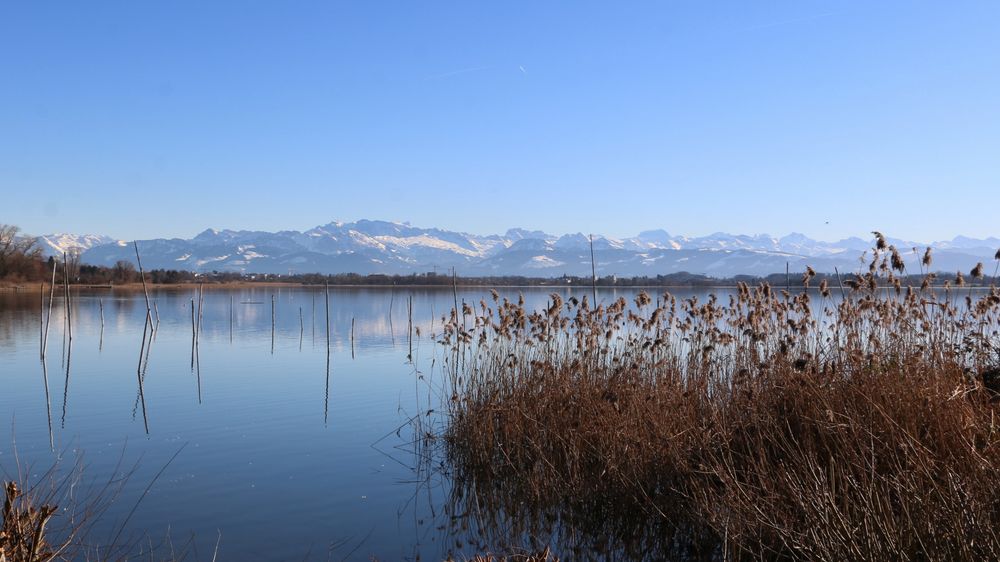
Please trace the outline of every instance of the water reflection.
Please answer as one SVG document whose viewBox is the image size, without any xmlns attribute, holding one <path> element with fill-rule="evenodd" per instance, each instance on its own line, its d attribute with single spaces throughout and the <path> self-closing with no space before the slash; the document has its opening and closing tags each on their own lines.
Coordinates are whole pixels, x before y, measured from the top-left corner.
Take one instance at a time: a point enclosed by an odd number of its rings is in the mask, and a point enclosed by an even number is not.
<svg viewBox="0 0 1000 562">
<path fill-rule="evenodd" d="M 341 541 L 351 546 L 333 558 L 367 559 L 441 558 L 449 552 L 467 553 L 481 542 L 497 545 L 519 534 L 592 548 L 582 537 L 589 521 L 558 519 L 552 528 L 534 526 L 552 520 L 554 514 L 520 512 L 488 495 L 488 482 L 463 476 L 454 482 L 436 439 L 447 421 L 440 413 L 448 395 L 440 367 L 449 351 L 433 342 L 452 306 L 479 306 L 489 290 L 256 287 L 235 290 L 187 286 L 152 289 L 149 310 L 142 292 L 96 290 L 75 292 L 69 312 L 58 293 L 52 303 L 47 359 L 37 364 L 44 317 L 39 294 L 0 294 L 0 417 L 17 419 L 17 441 L 24 454 L 40 464 L 68 445 L 88 453 L 88 468 L 97 478 L 111 472 L 125 441 L 134 454 L 148 459 L 134 480 L 137 487 L 148 482 L 182 443 L 190 443 L 154 488 L 130 524 L 157 532 L 170 526 L 195 534 L 198 550 L 211 551 L 222 529 L 222 555 L 229 559 L 302 559 L 311 546 Z M 591 289 L 503 289 L 501 295 L 515 301 L 522 292 L 528 308 L 543 309 L 554 290 L 568 297 L 589 294 Z M 65 383 L 59 424 L 54 423 L 48 377 L 59 344 L 50 338 L 64 339 L 59 368 Z M 12 449 L 9 432 L 0 432 L 0 463 L 5 465 Z M 605 291 L 599 297 L 607 302 L 634 291 Z M 677 296 L 706 298 L 706 292 L 682 291 Z M 71 315 L 73 340 L 65 319 Z"/>
</svg>

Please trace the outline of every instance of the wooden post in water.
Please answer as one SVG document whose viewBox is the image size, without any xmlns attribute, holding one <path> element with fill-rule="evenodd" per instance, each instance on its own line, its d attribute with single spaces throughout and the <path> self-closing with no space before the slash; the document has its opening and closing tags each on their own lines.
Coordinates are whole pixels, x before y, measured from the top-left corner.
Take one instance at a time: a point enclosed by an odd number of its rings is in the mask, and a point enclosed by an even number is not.
<svg viewBox="0 0 1000 562">
<path fill-rule="evenodd" d="M 394 306 L 394 293 L 395 285 L 394 283 L 390 292 L 390 296 L 389 313 L 388 318 L 390 330 L 390 334 L 393 347 L 395 346 L 394 333 L 394 329 L 392 317 L 392 313 Z"/>
<path fill-rule="evenodd" d="M 453 293 L 456 325 L 456 329 L 459 316 L 461 314 L 461 310 L 458 308 L 457 287 L 457 273 L 455 268 L 453 266 Z"/>
<path fill-rule="evenodd" d="M 152 327 L 152 316 L 150 302 L 144 276 L 144 271 L 142 266 L 137 244 L 137 241 L 134 241 L 134 246 L 142 284 L 147 308 L 146 322 Z"/>
<path fill-rule="evenodd" d="M 304 327 L 303 314 L 302 307 L 299 307 L 300 327 L 300 350 L 301 352 L 304 336 Z"/>
<path fill-rule="evenodd" d="M 50 293 L 48 311 L 46 318 L 44 339 L 42 349 L 42 356 L 44 360 L 47 349 L 47 339 L 49 331 L 49 327 L 51 320 L 51 310 L 54 297 L 57 262 L 53 258 L 53 264 L 52 281 L 50 285 Z"/>
<path fill-rule="evenodd" d="M 596 309 L 597 305 L 597 292 L 596 285 L 597 281 L 596 272 L 596 263 L 593 242 L 593 236 L 591 233 L 589 237 L 590 241 L 590 247 L 592 262 L 592 283 L 593 305 Z"/>
<path fill-rule="evenodd" d="M 356 318 L 352 317 L 351 328 L 351 347 L 352 359 L 356 358 L 355 357 L 355 319 Z"/>
<path fill-rule="evenodd" d="M 103 303 L 103 299 L 99 299 L 99 304 L 101 324 L 100 334 L 99 341 L 99 353 L 103 348 L 103 337 L 105 325 Z"/>
<path fill-rule="evenodd" d="M 329 282 L 327 281 L 325 285 L 325 306 L 326 330 L 325 328 L 326 336 L 327 361 L 329 364 L 330 350 L 330 328 L 329 309 L 330 311 L 329 302 Z"/>
<path fill-rule="evenodd" d="M 839 271 L 837 267 L 835 267 L 835 272 L 837 276 L 842 295 L 842 298 L 846 300 L 846 294 Z"/>
<path fill-rule="evenodd" d="M 69 285 L 70 281 L 69 279 L 67 255 L 64 251 L 64 289 L 66 310 L 65 311 L 65 315 L 67 331 L 69 341 L 72 342 L 72 316 Z"/>
<path fill-rule="evenodd" d="M 412 293 L 408 297 L 408 345 L 409 349 L 408 354 L 408 358 L 412 363 L 412 352 L 413 348 L 412 341 L 413 332 L 412 317 Z"/>
<path fill-rule="evenodd" d="M 40 283 L 40 288 L 40 354 L 40 358 L 44 358 L 44 321 L 45 311 L 44 304 L 45 306 L 44 297 L 44 283 Z"/>
<path fill-rule="evenodd" d="M 196 327 L 195 301 L 193 297 L 190 302 L 191 312 L 192 343 L 191 344 L 191 367 L 192 373 L 195 369 L 195 351 L 197 335 Z"/>
<path fill-rule="evenodd" d="M 199 296 L 198 311 L 197 332 L 197 336 L 196 341 L 200 344 L 200 334 L 202 329 L 203 321 L 203 309 L 204 297 L 203 284 L 199 284 Z"/>
</svg>

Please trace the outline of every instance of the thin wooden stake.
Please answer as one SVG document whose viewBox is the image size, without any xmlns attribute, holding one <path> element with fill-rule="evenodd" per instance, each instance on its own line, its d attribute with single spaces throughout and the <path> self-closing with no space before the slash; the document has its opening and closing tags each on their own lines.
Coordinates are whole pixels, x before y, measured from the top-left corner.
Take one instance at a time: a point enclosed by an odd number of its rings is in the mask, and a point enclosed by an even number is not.
<svg viewBox="0 0 1000 562">
<path fill-rule="evenodd" d="M 842 299 L 846 299 L 846 294 L 841 277 L 839 273 L 839 271 L 835 266 L 835 272 L 837 276 L 841 291 L 842 295 Z"/>
<path fill-rule="evenodd" d="M 352 359 L 356 358 L 355 357 L 355 319 L 356 318 L 352 317 L 351 328 L 351 349 Z"/>
<path fill-rule="evenodd" d="M 328 280 L 325 285 L 325 299 L 326 321 L 326 341 L 327 357 L 327 361 L 329 364 L 330 350 L 330 328 L 329 309 L 330 311 L 329 302 L 329 285 Z"/>
<path fill-rule="evenodd" d="M 44 283 L 40 283 L 40 288 L 40 358 L 44 358 L 44 335 L 45 313 L 44 288 Z"/>
<path fill-rule="evenodd" d="M 142 283 L 147 309 L 146 322 L 152 326 L 152 316 L 149 297 L 144 277 L 144 271 L 142 266 L 137 244 L 137 240 L 133 242 L 140 274 L 140 278 Z"/>
<path fill-rule="evenodd" d="M 597 281 L 596 272 L 596 262 L 593 243 L 593 236 L 594 235 L 590 234 L 590 248 L 592 260 L 592 279 L 593 305 L 596 309 L 597 305 L 597 290 L 596 285 Z"/>
<path fill-rule="evenodd" d="M 53 264 L 52 281 L 50 285 L 50 293 L 47 317 L 46 318 L 44 342 L 43 344 L 42 357 L 44 358 L 47 351 L 47 342 L 51 318 L 52 306 L 54 298 L 55 284 L 57 264 L 56 260 L 53 259 Z"/>
<path fill-rule="evenodd" d="M 103 299 L 99 299 L 99 304 L 101 324 L 100 334 L 99 341 L 99 352 L 103 350 L 103 336 L 105 327 L 104 312 L 103 303 Z"/>
<path fill-rule="evenodd" d="M 461 311 L 458 307 L 457 288 L 457 272 L 453 266 L 453 292 L 456 324 L 457 329 L 457 322 Z"/>
<path fill-rule="evenodd" d="M 197 336 L 196 339 L 200 344 L 200 334 L 202 330 L 203 320 L 203 309 L 204 297 L 203 284 L 199 284 L 199 291 L 198 314 L 197 330 L 196 332 Z"/>
<path fill-rule="evenodd" d="M 72 342 L 72 315 L 69 285 L 68 263 L 65 251 L 64 254 L 64 285 L 65 303 L 66 307 L 65 314 L 66 323 L 68 338 L 71 345 Z"/>
</svg>

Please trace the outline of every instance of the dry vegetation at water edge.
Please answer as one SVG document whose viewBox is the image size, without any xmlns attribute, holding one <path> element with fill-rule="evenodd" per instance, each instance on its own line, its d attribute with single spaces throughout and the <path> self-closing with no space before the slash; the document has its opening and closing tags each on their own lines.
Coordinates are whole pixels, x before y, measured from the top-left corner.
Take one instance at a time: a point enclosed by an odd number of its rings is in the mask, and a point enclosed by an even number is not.
<svg viewBox="0 0 1000 562">
<path fill-rule="evenodd" d="M 639 559 L 896 560 L 1000 560 L 1000 419 L 996 416 L 1000 386 L 1000 290 L 973 293 L 960 274 L 944 288 L 904 287 L 898 282 L 905 269 L 896 251 L 878 234 L 870 266 L 839 285 L 791 294 L 767 286 L 742 286 L 725 302 L 640 294 L 632 304 L 620 299 L 605 306 L 553 294 L 547 311 L 533 312 L 494 293 L 492 301 L 454 311 L 444 331 L 452 388 L 446 444 L 455 479 L 453 509 L 476 516 L 475 541 L 536 546 L 557 539 L 564 558 L 603 558 L 613 553 Z M 981 263 L 969 275 L 982 276 Z"/>
</svg>

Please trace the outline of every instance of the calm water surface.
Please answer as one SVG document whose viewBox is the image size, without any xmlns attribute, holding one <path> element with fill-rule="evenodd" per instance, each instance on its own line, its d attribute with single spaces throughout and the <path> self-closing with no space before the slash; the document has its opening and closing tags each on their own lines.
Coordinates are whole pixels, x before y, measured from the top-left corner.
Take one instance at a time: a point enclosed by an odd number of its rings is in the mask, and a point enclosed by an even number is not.
<svg viewBox="0 0 1000 562">
<path fill-rule="evenodd" d="M 467 537 L 475 524 L 448 510 L 449 470 L 416 446 L 423 431 L 439 432 L 444 426 L 441 362 L 446 348 L 433 342 L 456 298 L 450 289 L 330 289 L 330 346 L 327 354 L 326 299 L 322 288 L 260 287 L 236 290 L 206 287 L 198 345 L 192 345 L 192 308 L 198 310 L 196 287 L 156 289 L 150 295 L 160 319 L 151 346 L 143 346 L 146 305 L 142 291 L 74 290 L 71 341 L 65 328 L 63 299 L 54 299 L 46 360 L 40 361 L 39 293 L 0 292 L 0 421 L 0 477 L 10 477 L 21 465 L 40 475 L 58 460 L 68 466 L 83 458 L 85 480 L 100 484 L 112 477 L 120 460 L 137 467 L 117 500 L 98 522 L 94 539 L 98 542 L 122 524 L 148 486 L 150 490 L 126 525 L 132 536 L 171 537 L 175 545 L 192 541 L 199 559 L 209 560 L 218 542 L 220 560 L 370 560 L 438 560 L 450 553 L 470 553 Z M 544 308 L 552 291 L 582 297 L 590 289 L 501 289 L 513 301 L 522 293 L 529 309 Z M 457 300 L 473 303 L 489 298 L 488 288 L 460 289 Z M 601 290 L 598 300 L 633 299 L 638 290 Z M 708 297 L 709 290 L 674 290 L 677 298 Z M 407 313 L 412 298 L 414 331 L 410 342 Z M 726 303 L 727 290 L 712 290 Z"/>
<path fill-rule="evenodd" d="M 146 309 L 142 292 L 97 290 L 76 292 L 72 307 L 72 341 L 66 336 L 62 298 L 54 300 L 46 362 L 40 360 L 39 294 L 0 292 L 0 418 L 9 430 L 0 432 L 0 467 L 9 474 L 15 471 L 14 450 L 35 474 L 44 471 L 59 457 L 85 460 L 85 479 L 106 481 L 124 452 L 125 462 L 139 467 L 97 529 L 105 533 L 122 522 L 144 490 L 176 453 L 127 524 L 133 532 L 172 537 L 175 544 L 193 540 L 201 559 L 209 559 L 219 537 L 219 560 L 349 559 L 435 559 L 457 548 L 451 519 L 443 507 L 448 485 L 446 477 L 428 481 L 418 469 L 411 418 L 439 405 L 441 347 L 430 339 L 455 301 L 451 290 L 330 289 L 330 360 L 328 373 L 324 290 L 264 287 L 241 290 L 205 288 L 201 334 L 195 350 L 192 345 L 192 299 L 198 299 L 194 287 L 156 289 L 150 296 L 160 315 L 154 341 L 139 363 Z M 521 289 L 530 308 L 544 307 L 551 289 Z M 407 309 L 412 296 L 414 325 L 421 333 L 413 339 L 414 361 L 409 361 Z M 489 293 L 486 289 L 459 290 L 458 300 L 477 302 Z M 633 291 L 605 291 L 600 300 L 635 296 Z M 502 294 L 516 300 L 519 289 L 501 290 Z M 145 372 L 141 401 L 138 382 L 142 368 Z M 275 321 L 272 332 L 272 295 Z"/>
</svg>

